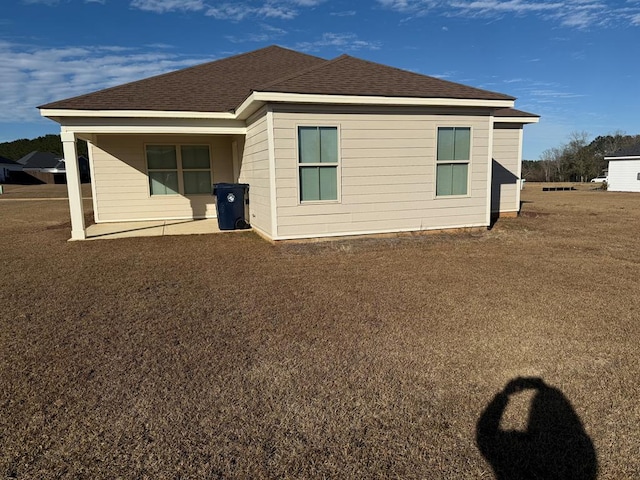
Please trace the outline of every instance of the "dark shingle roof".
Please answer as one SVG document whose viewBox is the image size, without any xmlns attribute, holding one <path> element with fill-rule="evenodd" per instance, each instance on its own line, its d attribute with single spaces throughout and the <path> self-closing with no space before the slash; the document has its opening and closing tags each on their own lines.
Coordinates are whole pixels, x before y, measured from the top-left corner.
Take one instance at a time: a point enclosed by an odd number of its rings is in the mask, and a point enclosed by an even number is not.
<svg viewBox="0 0 640 480">
<path fill-rule="evenodd" d="M 276 46 L 271 46 L 259 50 L 207 63 L 76 97 L 47 104 L 38 108 L 82 109 L 93 110 L 150 110 L 173 111 L 226 112 L 234 109 L 249 96 L 254 86 L 266 83 L 327 60 Z"/>
<path fill-rule="evenodd" d="M 640 156 L 640 143 L 635 145 L 621 149 L 617 151 L 609 157 L 623 157 Z"/>
<path fill-rule="evenodd" d="M 15 165 L 17 164 L 17 162 L 2 156 L 0 156 L 0 164 Z"/>
<path fill-rule="evenodd" d="M 58 168 L 58 166 L 62 160 L 59 156 L 49 152 L 45 152 L 33 151 L 18 160 L 18 163 L 22 165 L 26 168 Z"/>
<path fill-rule="evenodd" d="M 495 117 L 519 117 L 538 118 L 541 116 L 534 114 L 526 112 L 512 108 L 503 108 L 495 111 L 494 114 Z"/>
<path fill-rule="evenodd" d="M 313 94 L 399 97 L 470 99 L 497 100 L 514 100 L 513 97 L 435 78 L 356 58 L 347 55 L 343 55 L 335 59 L 313 66 L 288 78 L 260 86 L 256 90 L 260 91 Z"/>
<path fill-rule="evenodd" d="M 92 93 L 43 105 L 38 108 L 57 109 L 106 110 L 142 110 L 220 112 L 234 111 L 253 91 L 341 95 L 497 100 L 514 100 L 514 98 L 503 94 L 475 88 L 367 61 L 344 55 L 329 61 L 302 53 L 276 46 L 266 48 Z"/>
</svg>

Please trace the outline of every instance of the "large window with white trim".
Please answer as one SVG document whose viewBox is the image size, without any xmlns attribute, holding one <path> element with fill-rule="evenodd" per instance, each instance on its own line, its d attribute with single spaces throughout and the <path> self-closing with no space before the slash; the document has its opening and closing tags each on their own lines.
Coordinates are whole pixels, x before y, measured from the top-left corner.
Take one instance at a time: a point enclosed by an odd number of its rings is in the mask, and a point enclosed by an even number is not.
<svg viewBox="0 0 640 480">
<path fill-rule="evenodd" d="M 338 166 L 339 162 L 338 147 L 338 128 L 334 127 L 300 126 L 298 130 L 298 165 L 299 175 L 300 201 L 338 201 Z"/>
<path fill-rule="evenodd" d="M 194 195 L 211 193 L 212 177 L 209 145 L 146 145 L 146 157 L 149 182 L 150 194 L 154 196 L 159 195 Z"/>
<path fill-rule="evenodd" d="M 468 127 L 439 127 L 437 137 L 436 182 L 436 196 L 466 195 L 468 191 L 468 174 L 470 159 L 470 149 L 471 129 Z"/>
</svg>

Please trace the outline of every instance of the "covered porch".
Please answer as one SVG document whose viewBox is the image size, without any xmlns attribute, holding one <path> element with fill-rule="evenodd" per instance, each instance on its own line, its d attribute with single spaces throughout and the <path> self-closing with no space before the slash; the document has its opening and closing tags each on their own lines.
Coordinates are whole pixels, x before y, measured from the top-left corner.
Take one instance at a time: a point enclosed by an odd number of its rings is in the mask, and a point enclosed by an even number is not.
<svg viewBox="0 0 640 480">
<path fill-rule="evenodd" d="M 217 222 L 214 198 L 211 194 L 211 184 L 222 182 L 238 182 L 246 129 L 242 123 L 219 119 L 188 119 L 174 120 L 168 125 L 152 118 L 143 121 L 127 122 L 122 119 L 97 119 L 65 118 L 61 131 L 66 168 L 71 222 L 71 240 L 214 233 L 220 232 Z M 76 143 L 78 139 L 86 140 L 88 145 L 95 224 L 86 226 L 80 188 L 80 177 Z M 175 147 L 176 167 L 153 164 L 149 152 L 150 146 Z M 193 150 L 199 150 L 198 167 L 187 166 L 187 155 L 194 155 Z M 202 166 L 202 150 L 209 152 L 209 167 Z"/>
</svg>

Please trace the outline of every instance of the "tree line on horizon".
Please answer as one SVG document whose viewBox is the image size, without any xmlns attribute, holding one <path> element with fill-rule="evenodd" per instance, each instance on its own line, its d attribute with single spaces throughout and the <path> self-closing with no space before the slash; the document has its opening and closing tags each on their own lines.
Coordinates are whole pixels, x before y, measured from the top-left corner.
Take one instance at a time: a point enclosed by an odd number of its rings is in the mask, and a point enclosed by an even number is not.
<svg viewBox="0 0 640 480">
<path fill-rule="evenodd" d="M 539 160 L 523 160 L 522 169 L 522 177 L 528 181 L 541 182 L 586 182 L 599 175 L 607 168 L 608 164 L 604 157 L 609 156 L 621 149 L 640 143 L 640 135 L 628 135 L 619 131 L 608 135 L 600 136 L 589 142 L 589 134 L 585 132 L 572 132 L 569 136 L 567 143 L 543 151 Z"/>
<path fill-rule="evenodd" d="M 32 139 L 20 139 L 8 142 L 0 143 L 0 156 L 12 160 L 16 161 L 28 154 L 34 151 L 49 152 L 57 155 L 63 158 L 63 151 L 62 142 L 59 135 L 49 134 Z M 87 143 L 82 140 L 77 140 L 77 147 L 78 155 L 88 156 Z"/>
</svg>

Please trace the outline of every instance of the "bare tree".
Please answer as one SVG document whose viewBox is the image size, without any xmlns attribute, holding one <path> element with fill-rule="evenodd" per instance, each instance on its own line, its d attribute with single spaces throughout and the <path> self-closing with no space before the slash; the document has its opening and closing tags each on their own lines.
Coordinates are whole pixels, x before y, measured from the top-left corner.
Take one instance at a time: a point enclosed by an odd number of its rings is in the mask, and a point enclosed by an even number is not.
<svg viewBox="0 0 640 480">
<path fill-rule="evenodd" d="M 588 150 L 585 148 L 588 144 L 589 134 L 584 131 L 579 132 L 575 131 L 570 133 L 569 137 L 569 141 L 564 147 L 565 159 L 567 163 L 567 170 L 571 172 L 579 178 L 581 182 L 587 181 L 587 177 L 596 173 L 595 160 Z"/>
<path fill-rule="evenodd" d="M 544 173 L 546 182 L 555 181 L 559 180 L 560 167 L 560 163 L 562 156 L 562 148 L 553 147 L 545 150 L 541 153 L 540 159 Z"/>
</svg>

